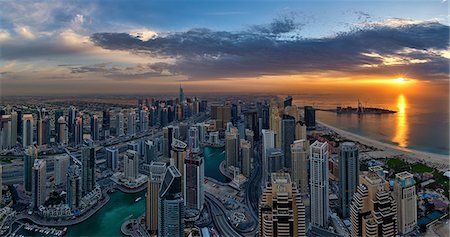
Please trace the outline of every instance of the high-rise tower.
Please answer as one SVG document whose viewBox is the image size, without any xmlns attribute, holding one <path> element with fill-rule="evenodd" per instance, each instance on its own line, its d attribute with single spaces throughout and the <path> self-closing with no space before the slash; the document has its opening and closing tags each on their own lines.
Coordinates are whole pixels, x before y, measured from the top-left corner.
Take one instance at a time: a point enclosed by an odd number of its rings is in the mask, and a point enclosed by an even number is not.
<svg viewBox="0 0 450 237">
<path fill-rule="evenodd" d="M 328 188 L 329 185 L 328 180 L 328 145 L 325 141 L 324 143 L 316 141 L 310 146 L 310 183 L 311 205 L 311 224 L 316 227 L 324 228 L 328 228 L 329 201 L 329 197 Z"/>
</svg>

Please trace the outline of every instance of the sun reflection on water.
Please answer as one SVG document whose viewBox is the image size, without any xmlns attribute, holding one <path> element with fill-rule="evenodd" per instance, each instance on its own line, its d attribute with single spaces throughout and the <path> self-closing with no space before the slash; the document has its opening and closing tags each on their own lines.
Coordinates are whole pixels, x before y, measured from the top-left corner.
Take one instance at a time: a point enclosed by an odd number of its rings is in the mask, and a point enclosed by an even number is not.
<svg viewBox="0 0 450 237">
<path fill-rule="evenodd" d="M 408 143 L 407 136 L 408 131 L 407 112 L 407 102 L 405 96 L 402 94 L 400 94 L 397 99 L 397 116 L 396 127 L 395 136 L 393 140 L 395 142 L 400 146 L 403 147 L 407 147 Z"/>
</svg>

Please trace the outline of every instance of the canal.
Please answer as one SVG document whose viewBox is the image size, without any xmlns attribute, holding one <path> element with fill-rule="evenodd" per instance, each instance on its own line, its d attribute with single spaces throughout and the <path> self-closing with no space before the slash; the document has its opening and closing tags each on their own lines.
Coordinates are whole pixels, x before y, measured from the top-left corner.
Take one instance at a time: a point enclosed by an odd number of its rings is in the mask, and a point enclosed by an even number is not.
<svg viewBox="0 0 450 237">
<path fill-rule="evenodd" d="M 116 192 L 109 194 L 111 199 L 106 205 L 89 219 L 79 224 L 68 227 L 68 230 L 65 236 L 75 237 L 82 236 L 122 236 L 120 229 L 122 223 L 129 219 L 136 218 L 145 212 L 145 191 L 134 194 L 126 194 L 117 190 Z M 222 175 L 219 169 L 219 165 L 225 158 L 225 153 L 223 148 L 218 148 L 204 147 L 205 169 L 205 176 L 211 177 L 221 182 L 229 182 L 229 179 Z M 17 233 L 26 236 L 43 236 L 40 234 L 27 231 L 23 229 Z M 139 197 L 143 197 L 140 201 L 136 202 L 134 201 Z"/>
</svg>

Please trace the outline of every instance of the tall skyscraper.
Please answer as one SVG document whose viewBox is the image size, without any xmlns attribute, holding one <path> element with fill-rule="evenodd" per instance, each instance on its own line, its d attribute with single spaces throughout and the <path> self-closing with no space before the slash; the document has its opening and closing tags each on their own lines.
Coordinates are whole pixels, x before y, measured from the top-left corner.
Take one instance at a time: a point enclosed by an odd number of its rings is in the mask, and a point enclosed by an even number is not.
<svg viewBox="0 0 450 237">
<path fill-rule="evenodd" d="M 240 142 L 240 155 L 242 163 L 241 171 L 244 176 L 248 178 L 250 177 L 251 171 L 252 150 L 252 147 L 250 142 L 243 139 L 241 139 Z"/>
<path fill-rule="evenodd" d="M 60 116 L 57 121 L 57 127 L 58 127 L 56 135 L 56 141 L 61 144 L 67 144 L 68 142 L 67 131 L 66 126 L 66 122 L 63 116 Z"/>
<path fill-rule="evenodd" d="M 74 144 L 77 145 L 82 145 L 84 140 L 83 137 L 83 121 L 82 114 L 81 111 L 79 117 L 76 118 L 74 129 Z"/>
<path fill-rule="evenodd" d="M 182 177 L 179 171 L 172 165 L 167 168 L 167 170 L 160 188 L 159 198 L 158 229 L 158 236 L 165 237 L 184 237 L 184 202 L 183 198 L 181 181 Z"/>
<path fill-rule="evenodd" d="M 184 175 L 184 160 L 186 159 L 187 153 L 187 144 L 179 140 L 174 138 L 172 141 L 172 147 L 171 164 L 175 166 L 182 176 Z M 183 178 L 181 182 L 183 186 Z M 184 192 L 184 189 L 182 189 L 182 192 Z"/>
<path fill-rule="evenodd" d="M 38 210 L 39 206 L 43 205 L 45 203 L 46 195 L 46 161 L 42 159 L 36 159 L 33 166 L 32 173 L 32 204 L 31 206 L 33 210 Z"/>
<path fill-rule="evenodd" d="M 195 209 L 200 211 L 203 209 L 204 201 L 204 161 L 203 157 L 197 155 L 192 153 L 190 153 L 186 158 L 184 162 L 184 182 L 183 189 L 184 187 L 185 207 L 188 209 Z"/>
<path fill-rule="evenodd" d="M 266 150 L 267 159 L 268 163 L 268 170 L 269 176 L 271 173 L 280 172 L 284 169 L 283 168 L 284 155 L 281 149 L 274 148 L 270 148 Z M 269 179 L 270 181 L 270 177 L 268 177 Z"/>
<path fill-rule="evenodd" d="M 106 159 L 107 167 L 113 171 L 117 170 L 119 161 L 118 160 L 119 152 L 118 148 L 114 148 L 114 147 L 112 148 L 106 148 Z"/>
<path fill-rule="evenodd" d="M 0 125 L 0 142 L 1 140 L 0 147 L 2 149 L 10 149 L 12 146 L 11 136 L 12 132 L 12 128 L 11 123 L 12 125 L 11 119 L 11 115 L 2 115 L 0 119 L 1 124 Z"/>
<path fill-rule="evenodd" d="M 157 155 L 156 156 L 157 148 L 155 142 L 151 140 L 146 140 L 144 143 L 144 160 L 146 164 L 150 164 L 152 161 L 156 161 Z"/>
<path fill-rule="evenodd" d="M 414 230 L 417 225 L 417 198 L 415 185 L 415 181 L 412 174 L 405 171 L 395 175 L 394 189 L 393 196 L 396 201 L 397 205 L 397 210 L 398 230 L 401 235 L 407 234 Z"/>
<path fill-rule="evenodd" d="M 115 128 L 116 134 L 115 132 L 116 137 L 119 137 L 124 135 L 124 114 L 121 112 L 120 112 L 116 115 L 115 124 L 116 124 Z"/>
<path fill-rule="evenodd" d="M 148 128 L 148 114 L 147 110 L 143 109 L 142 108 L 139 112 L 139 130 L 142 131 L 146 131 Z"/>
<path fill-rule="evenodd" d="M 292 182 L 296 184 L 300 193 L 305 194 L 309 193 L 308 190 L 309 183 L 308 176 L 308 165 L 309 167 L 308 159 L 309 153 L 308 148 L 308 144 L 307 146 L 308 140 L 296 140 L 291 146 L 291 163 L 292 161 L 291 170 L 291 174 Z"/>
<path fill-rule="evenodd" d="M 50 122 L 48 118 L 47 113 L 45 109 L 40 109 L 42 110 L 38 110 L 37 130 L 37 145 L 44 145 L 50 143 Z"/>
<path fill-rule="evenodd" d="M 159 204 L 158 199 L 159 197 L 160 187 L 167 169 L 166 163 L 162 162 L 151 162 L 150 167 L 150 173 L 148 177 L 147 191 L 146 202 L 146 210 L 145 214 L 146 222 L 146 227 L 150 234 L 156 234 L 158 227 L 158 216 Z"/>
<path fill-rule="evenodd" d="M 63 155 L 55 158 L 54 165 L 54 170 L 55 178 L 54 180 L 56 185 L 58 185 L 65 184 L 66 180 L 67 173 L 69 164 L 70 164 L 70 159 L 68 155 Z"/>
<path fill-rule="evenodd" d="M 82 194 L 84 195 L 88 193 L 94 189 L 96 184 L 96 154 L 95 147 L 83 147 L 81 151 L 82 173 Z"/>
<path fill-rule="evenodd" d="M 17 142 L 18 126 L 18 113 L 16 111 L 12 111 L 10 115 L 11 115 L 11 146 L 13 147 L 15 146 Z"/>
<path fill-rule="evenodd" d="M 230 131 L 225 133 L 225 140 L 226 160 L 226 167 L 231 167 L 231 166 L 235 167 L 240 168 L 241 166 L 239 158 L 239 136 L 238 132 L 236 128 L 231 128 L 231 130 Z"/>
<path fill-rule="evenodd" d="M 133 110 L 132 112 L 128 113 L 127 126 L 127 135 L 134 135 L 136 132 L 136 114 Z"/>
<path fill-rule="evenodd" d="M 78 113 L 76 108 L 72 106 L 69 108 L 68 115 L 68 119 L 67 123 L 68 125 L 69 141 L 70 143 L 74 143 L 75 141 L 75 126 L 77 115 Z"/>
<path fill-rule="evenodd" d="M 33 145 L 34 141 L 33 136 L 34 132 L 33 123 L 33 118 L 32 114 L 24 114 L 22 120 L 23 130 L 22 128 L 23 133 L 22 138 L 22 144 L 24 148 L 29 146 L 32 145 Z"/>
<path fill-rule="evenodd" d="M 284 155 L 284 161 L 283 166 L 286 168 L 291 168 L 291 144 L 294 142 L 295 138 L 295 118 L 289 115 L 284 115 L 282 116 L 281 125 L 282 147 L 282 148 Z"/>
<path fill-rule="evenodd" d="M 81 170 L 79 166 L 75 164 L 73 164 L 68 167 L 66 186 L 67 184 L 66 193 L 67 191 L 66 198 L 66 202 L 72 210 L 77 210 L 75 209 L 79 208 L 82 195 L 82 187 Z"/>
<path fill-rule="evenodd" d="M 359 174 L 359 170 L 358 149 L 355 143 L 351 142 L 345 142 L 340 145 L 339 170 L 339 183 L 338 181 L 339 189 L 339 196 L 338 194 L 339 202 L 339 211 L 342 218 L 348 218 L 350 213 L 349 212 L 352 197 L 356 190 L 358 183 Z"/>
<path fill-rule="evenodd" d="M 200 151 L 199 136 L 199 132 L 198 127 L 194 126 L 191 126 L 188 131 L 188 145 L 193 153 L 199 153 Z"/>
<path fill-rule="evenodd" d="M 134 180 L 138 178 L 139 172 L 139 156 L 137 152 L 133 150 L 127 150 L 127 152 L 123 159 L 124 163 L 124 175 L 127 179 L 132 180 Z"/>
<path fill-rule="evenodd" d="M 179 99 L 180 103 L 181 103 L 185 102 L 185 98 L 183 89 L 180 84 L 179 93 Z"/>
<path fill-rule="evenodd" d="M 163 182 L 164 178 L 167 168 L 167 163 L 163 162 L 152 162 L 149 166 L 149 173 L 148 177 L 146 198 L 145 217 L 145 224 L 146 228 L 151 235 L 156 235 L 158 231 L 159 205 L 159 196 L 161 184 Z"/>
<path fill-rule="evenodd" d="M 60 117 L 63 117 L 64 119 L 64 111 L 62 110 L 55 110 L 54 113 L 54 127 L 56 136 L 55 141 L 55 142 L 59 142 L 58 138 L 59 130 L 59 125 L 58 121 Z"/>
<path fill-rule="evenodd" d="M 350 209 L 351 225 L 351 237 L 366 236 L 385 236 L 396 236 L 397 230 L 397 206 L 395 200 L 390 194 L 389 187 L 389 183 L 375 171 L 369 171 L 359 177 L 359 184 L 354 195 L 353 196 Z"/>
<path fill-rule="evenodd" d="M 314 130 L 316 127 L 315 110 L 312 106 L 304 106 L 304 117 L 306 126 L 308 130 Z"/>
<path fill-rule="evenodd" d="M 260 236 L 266 237 L 277 236 L 283 236 L 287 237 L 298 236 L 306 236 L 305 213 L 305 209 L 298 191 L 291 181 L 290 177 L 288 173 L 272 173 L 270 181 L 263 192 L 261 202 L 259 208 Z"/>
<path fill-rule="evenodd" d="M 29 146 L 25 152 L 24 157 L 24 187 L 25 191 L 31 192 L 32 190 L 32 169 L 34 165 L 34 162 L 37 157 L 37 148 L 36 150 L 34 146 Z"/>
<path fill-rule="evenodd" d="M 90 131 L 91 139 L 95 141 L 99 140 L 100 136 L 100 132 L 99 125 L 98 117 L 95 115 L 91 115 L 90 126 Z"/>
<path fill-rule="evenodd" d="M 166 157 L 170 158 L 171 152 L 171 147 L 172 141 L 174 137 L 174 127 L 172 126 L 168 126 L 163 128 L 163 156 Z"/>
<path fill-rule="evenodd" d="M 325 141 L 324 143 L 316 141 L 310 146 L 310 180 L 311 214 L 311 224 L 316 227 L 328 228 L 329 200 L 329 196 L 328 189 L 329 185 L 328 180 L 329 175 L 328 172 L 328 145 Z"/>
<path fill-rule="evenodd" d="M 105 139 L 109 137 L 110 135 L 110 113 L 109 109 L 103 111 L 102 124 L 103 139 Z"/>
<path fill-rule="evenodd" d="M 275 148 L 275 135 L 274 131 L 270 130 L 263 129 L 262 132 L 262 168 L 263 166 L 262 173 L 262 179 L 264 183 L 262 184 L 266 185 L 264 184 L 269 181 L 270 177 L 270 173 L 268 169 L 269 165 L 268 160 L 267 150 L 273 148 Z"/>
</svg>

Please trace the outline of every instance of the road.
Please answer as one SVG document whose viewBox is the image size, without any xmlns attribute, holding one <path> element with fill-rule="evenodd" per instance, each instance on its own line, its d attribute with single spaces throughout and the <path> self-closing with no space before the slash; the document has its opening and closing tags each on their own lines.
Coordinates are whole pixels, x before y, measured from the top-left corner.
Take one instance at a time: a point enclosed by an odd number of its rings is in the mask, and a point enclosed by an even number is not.
<svg viewBox="0 0 450 237">
<path fill-rule="evenodd" d="M 222 204 L 215 197 L 208 193 L 205 193 L 205 200 L 209 208 L 212 218 L 214 225 L 222 236 L 228 237 L 243 236 L 240 234 L 231 226 L 225 213 L 221 207 Z"/>
<path fill-rule="evenodd" d="M 255 143 L 254 156 L 253 163 L 253 167 L 251 175 L 248 181 L 248 183 L 246 187 L 246 202 L 248 207 L 252 214 L 252 215 L 256 222 L 258 222 L 258 212 L 259 198 L 261 194 L 261 184 L 260 186 L 262 172 L 261 171 L 261 164 L 260 166 L 261 159 L 259 149 L 259 143 Z"/>
</svg>

